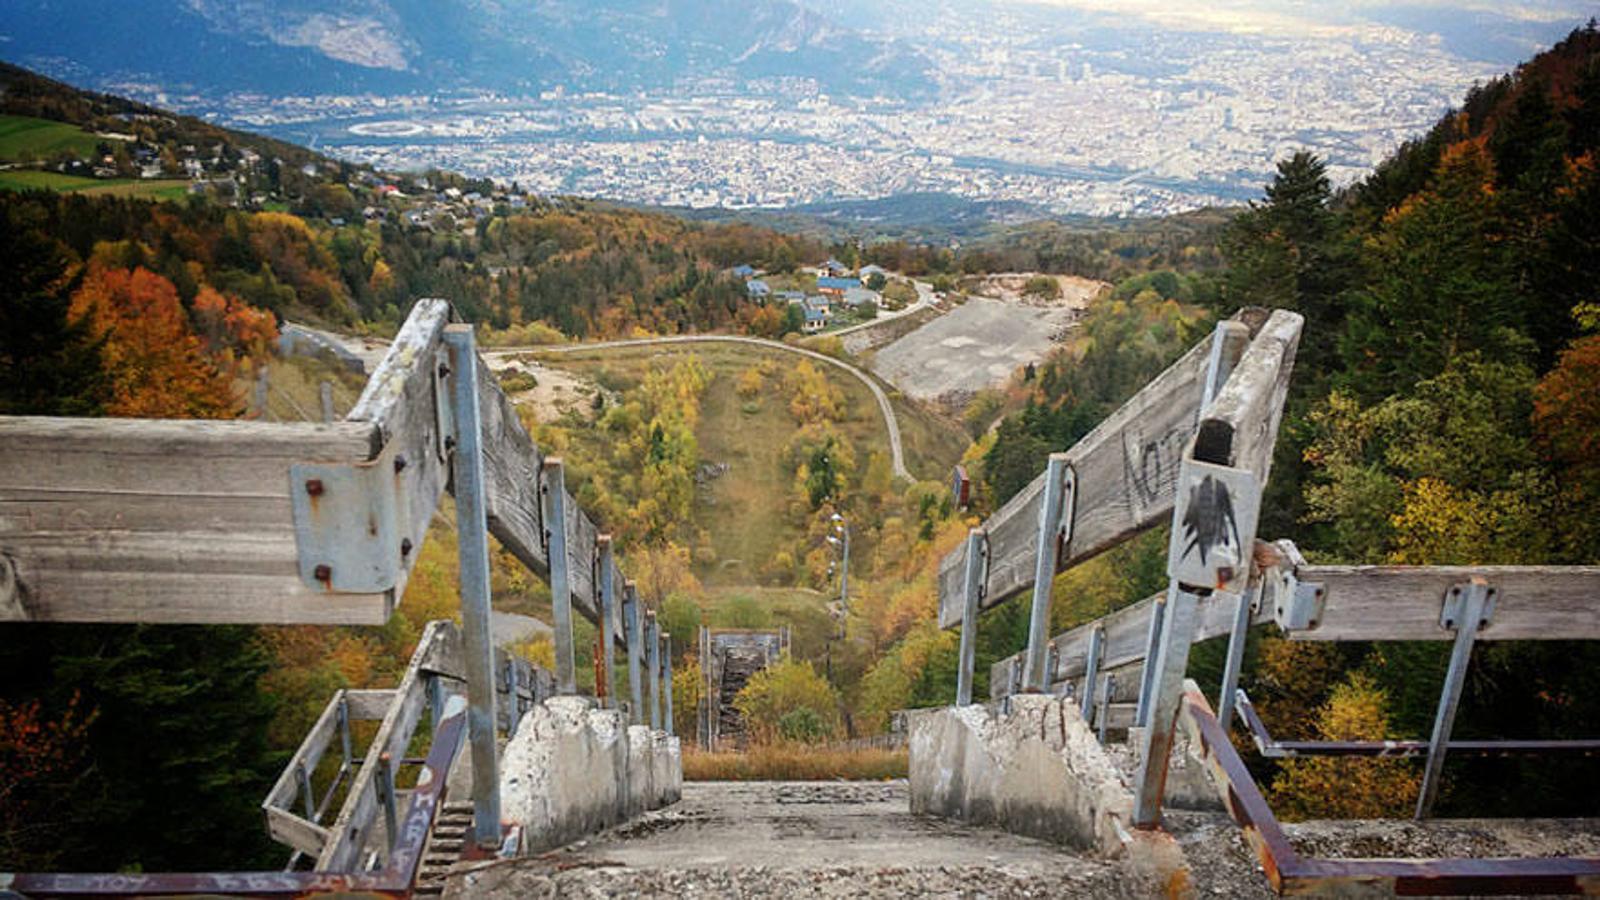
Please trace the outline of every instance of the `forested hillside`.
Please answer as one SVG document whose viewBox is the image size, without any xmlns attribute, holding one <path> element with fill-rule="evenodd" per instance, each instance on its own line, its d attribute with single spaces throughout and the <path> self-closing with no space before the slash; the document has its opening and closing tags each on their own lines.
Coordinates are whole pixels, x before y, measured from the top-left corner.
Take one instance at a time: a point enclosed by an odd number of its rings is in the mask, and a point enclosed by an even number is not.
<svg viewBox="0 0 1600 900">
<path fill-rule="evenodd" d="M 396 326 L 416 296 L 446 296 L 467 317 L 516 340 L 718 330 L 778 335 L 790 326 L 775 308 L 753 303 L 726 269 L 741 262 L 781 271 L 831 255 L 934 279 L 997 269 L 1067 270 L 1118 280 L 1055 356 L 974 405 L 967 464 L 978 480 L 974 514 L 994 509 L 1228 313 L 1246 304 L 1296 309 L 1308 318 L 1260 534 L 1294 539 L 1312 560 L 1372 563 L 1600 563 L 1600 35 L 1591 27 L 1488 86 L 1350 190 L 1334 192 L 1315 157 L 1285 158 L 1264 199 L 1222 226 L 1210 215 L 1100 235 L 1049 223 L 960 250 L 899 242 L 833 245 L 741 224 L 697 225 L 655 213 L 528 197 L 444 175 L 390 176 L 307 158 L 314 174 L 281 165 L 274 209 L 206 193 L 176 204 L 41 191 L 0 195 L 0 414 L 235 417 L 284 317 L 379 331 Z M 958 636 L 935 626 L 937 565 L 967 529 L 942 482 L 894 485 L 881 454 L 861 451 L 850 429 L 862 414 L 818 367 L 754 360 L 720 375 L 692 356 L 605 378 L 587 414 L 528 420 L 542 444 L 572 454 L 575 489 L 618 534 L 633 574 L 676 636 L 702 623 L 766 627 L 782 604 L 801 659 L 762 681 L 746 702 L 758 732 L 805 741 L 885 728 L 891 710 L 951 701 Z M 422 550 L 402 611 L 385 628 L 166 628 L 28 625 L 0 629 L 0 771 L 20 773 L 0 801 L 0 868 L 231 868 L 282 863 L 262 833 L 257 805 L 268 779 L 333 689 L 391 682 L 425 621 L 454 611 L 455 560 L 450 528 L 438 526 Z M 1247 686 L 1275 733 L 1343 739 L 1424 736 L 1430 725 L 1447 646 L 1292 644 L 1262 635 L 1249 648 Z M 724 571 L 696 507 L 706 492 L 696 428 L 713 378 L 736 379 L 727 416 L 786 428 L 771 505 L 783 546 L 768 559 L 742 561 L 761 590 L 715 595 L 696 575 Z M 1487 647 L 1477 654 L 1456 731 L 1462 738 L 1591 736 L 1600 712 L 1600 655 L 1593 647 L 1552 643 Z M 1446 784 L 1442 813 L 1596 814 L 1600 777 L 1590 763 L 1474 760 L 1470 791 Z M 1409 761 L 1340 762 L 1337 792 L 1323 760 L 1263 769 L 1277 809 L 1300 816 L 1409 814 L 1419 774 Z M 1165 537 L 1159 530 L 1058 577 L 1053 608 L 1057 631 L 1148 595 L 1164 585 Z M 977 691 L 985 692 L 989 663 L 1022 647 L 1026 598 L 987 614 L 980 630 Z M 825 605 L 837 585 L 828 539 L 835 512 L 853 523 L 855 561 L 842 639 Z M 496 607 L 540 614 L 549 595 L 510 567 L 496 567 Z M 116 107 L 54 108 L 71 100 L 49 91 L 28 115 L 117 116 Z M 689 715 L 699 686 L 681 641 L 676 711 Z M 1199 647 L 1191 674 L 1213 685 L 1219 648 Z M 139 817 L 153 808 L 182 825 L 151 834 Z M 150 134 L 164 145 L 196 137 Z"/>
<path fill-rule="evenodd" d="M 1042 367 L 1018 411 L 980 446 L 987 497 L 996 505 L 1029 480 L 1047 450 L 1067 446 L 1201 334 L 1213 319 L 1247 304 L 1299 310 L 1307 319 L 1261 527 L 1263 538 L 1292 537 L 1312 561 L 1423 564 L 1595 564 L 1600 555 L 1600 164 L 1600 36 L 1591 25 L 1509 75 L 1478 88 L 1424 137 L 1404 146 L 1369 178 L 1345 192 L 1333 193 L 1319 160 L 1301 153 L 1284 160 L 1264 200 L 1233 220 L 1222 235 L 1223 267 L 1215 273 L 1161 274 L 1124 281 L 1058 359 Z M 1338 739 L 1427 735 L 1448 648 L 1442 645 L 1328 645 L 1263 639 L 1251 645 L 1247 685 L 1275 732 Z M 1462 737 L 1587 736 L 1600 713 L 1600 656 L 1593 647 L 1542 642 L 1534 645 L 1498 644 L 1476 656 L 1456 732 Z M 1446 793 L 1444 808 L 1455 813 L 1595 814 L 1600 780 L 1592 766 L 1542 758 L 1536 762 L 1472 760 L 1471 789 Z M 1296 815 L 1404 815 L 1414 803 L 1418 770 L 1407 762 L 1319 762 L 1287 763 L 1276 775 L 1276 800 Z M 1057 625 L 1065 628 L 1158 589 L 1165 541 L 1145 538 L 1142 552 L 1116 558 L 1115 572 L 1098 559 L 1057 580 Z M 1358 779 L 1330 791 L 1330 771 Z"/>
</svg>

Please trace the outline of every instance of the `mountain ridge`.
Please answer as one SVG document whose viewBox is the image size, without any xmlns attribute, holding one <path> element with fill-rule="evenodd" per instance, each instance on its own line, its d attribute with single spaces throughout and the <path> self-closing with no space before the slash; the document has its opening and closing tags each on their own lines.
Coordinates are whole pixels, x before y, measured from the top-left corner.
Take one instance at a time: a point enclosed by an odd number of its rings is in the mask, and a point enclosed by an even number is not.
<svg viewBox="0 0 1600 900">
<path fill-rule="evenodd" d="M 133 8 L 111 4 L 88 16 L 50 0 L 14 0 L 0 23 L 0 49 L 8 60 L 59 77 L 93 81 L 99 87 L 144 81 L 208 92 L 251 91 L 272 94 L 363 92 L 404 93 L 476 88 L 516 93 L 555 89 L 629 91 L 668 87 L 685 79 L 810 79 L 823 91 L 896 97 L 926 96 L 936 89 L 932 62 L 918 50 L 847 27 L 791 0 L 597 0 L 591 4 L 549 0 L 515 8 L 498 0 L 289 0 L 269 5 L 257 0 L 159 0 Z M 146 41 L 126 42 L 128 33 L 148 35 Z"/>
</svg>

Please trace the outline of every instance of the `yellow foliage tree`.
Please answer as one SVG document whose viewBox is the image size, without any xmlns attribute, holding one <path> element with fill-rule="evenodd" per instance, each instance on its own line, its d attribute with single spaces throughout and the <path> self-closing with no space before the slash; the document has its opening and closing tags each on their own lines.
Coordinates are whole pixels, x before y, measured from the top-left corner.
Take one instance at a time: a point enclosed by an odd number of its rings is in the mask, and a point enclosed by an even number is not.
<svg viewBox="0 0 1600 900">
<path fill-rule="evenodd" d="M 657 609 L 670 595 L 680 592 L 696 594 L 702 590 L 700 583 L 692 572 L 690 549 L 669 541 L 659 544 L 639 547 L 628 553 L 626 569 L 636 582 L 642 597 Z"/>
<path fill-rule="evenodd" d="M 1420 787 L 1420 775 L 1414 761 L 1388 758 L 1312 757 L 1287 761 L 1271 787 L 1273 806 L 1289 819 L 1325 818 L 1352 819 L 1408 816 L 1414 808 Z M 1387 737 L 1387 695 L 1366 675 L 1357 671 L 1334 689 L 1327 702 L 1317 711 L 1316 726 L 1320 739 L 1332 741 L 1380 740 Z"/>
<path fill-rule="evenodd" d="M 759 368 L 752 366 L 742 371 L 737 380 L 736 389 L 737 395 L 746 400 L 750 400 L 760 395 L 764 384 L 764 379 Z"/>
<path fill-rule="evenodd" d="M 785 658 L 752 676 L 734 700 L 734 705 L 744 719 L 751 738 L 758 743 L 774 743 L 787 738 L 796 740 L 797 733 L 810 732 L 813 724 L 818 726 L 814 735 L 823 739 L 832 738 L 840 732 L 839 698 L 833 687 L 817 672 L 810 662 Z M 807 720 L 805 729 L 794 725 L 802 716 Z"/>
<path fill-rule="evenodd" d="M 676 735 L 685 736 L 697 734 L 698 709 L 701 697 L 702 675 L 698 656 L 686 655 L 674 671 L 672 683 L 673 701 L 673 724 Z"/>
<path fill-rule="evenodd" d="M 787 373 L 786 385 L 790 394 L 789 411 L 796 421 L 802 424 L 812 424 L 837 421 L 842 414 L 844 403 L 843 394 L 826 375 L 808 360 L 802 360 Z"/>
</svg>

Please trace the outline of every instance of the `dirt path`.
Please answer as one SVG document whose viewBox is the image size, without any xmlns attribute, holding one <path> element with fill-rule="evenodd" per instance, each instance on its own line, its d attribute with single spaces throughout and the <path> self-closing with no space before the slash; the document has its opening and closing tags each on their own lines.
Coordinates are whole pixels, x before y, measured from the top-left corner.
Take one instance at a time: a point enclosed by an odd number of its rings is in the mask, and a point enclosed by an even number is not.
<svg viewBox="0 0 1600 900">
<path fill-rule="evenodd" d="M 1089 858 L 1055 845 L 937 818 L 910 815 L 905 782 L 687 783 L 680 804 L 542 857 L 490 865 L 453 876 L 445 897 L 526 897 L 647 896 L 756 898 L 970 896 L 1001 897 L 1145 897 L 1149 892 L 1114 864 Z"/>
<path fill-rule="evenodd" d="M 524 354 L 585 352 L 600 349 L 648 346 L 681 343 L 696 343 L 715 342 L 748 344 L 802 355 L 842 369 L 861 381 L 872 392 L 883 416 L 889 437 L 893 476 L 910 481 L 915 480 L 905 465 L 900 429 L 896 415 L 887 395 L 874 379 L 858 367 L 818 352 L 774 341 L 748 337 L 725 335 L 693 335 L 625 340 L 568 345 L 549 345 L 521 348 L 499 348 L 484 351 L 484 357 Z"/>
</svg>

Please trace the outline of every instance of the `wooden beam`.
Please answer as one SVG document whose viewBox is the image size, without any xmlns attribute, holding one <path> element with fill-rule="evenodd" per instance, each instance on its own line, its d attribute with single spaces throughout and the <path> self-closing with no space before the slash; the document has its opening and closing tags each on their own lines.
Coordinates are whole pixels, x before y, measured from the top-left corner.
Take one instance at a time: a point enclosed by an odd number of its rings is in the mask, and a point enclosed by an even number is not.
<svg viewBox="0 0 1600 900">
<path fill-rule="evenodd" d="M 1324 590 L 1323 607 L 1314 627 L 1290 632 L 1291 639 L 1354 641 L 1385 640 L 1453 640 L 1456 633 L 1441 626 L 1441 612 L 1447 591 L 1480 576 L 1495 590 L 1494 607 L 1487 626 L 1478 633 L 1477 640 L 1600 640 L 1600 566 L 1299 566 L 1294 573 L 1301 584 L 1320 584 Z"/>
<path fill-rule="evenodd" d="M 549 577 L 549 563 L 539 496 L 539 478 L 544 456 L 528 435 L 513 405 L 480 355 L 478 360 L 480 416 L 482 423 L 488 526 L 495 538 L 524 565 L 542 577 Z M 597 561 L 596 539 L 600 531 L 568 491 L 567 497 L 569 581 L 575 609 L 596 626 L 600 620 L 597 586 L 593 577 Z M 614 639 L 620 647 L 624 642 L 621 626 L 613 628 Z"/>
<path fill-rule="evenodd" d="M 370 458 L 378 441 L 372 424 L 349 422 L 330 425 L 245 422 L 0 417 L 0 620 L 91 622 L 380 624 L 388 618 L 392 604 L 387 594 L 337 594 L 307 586 L 300 577 L 290 502 L 290 466 L 301 461 L 350 464 Z"/>
<path fill-rule="evenodd" d="M 1057 663 L 1051 677 L 1054 685 L 1082 678 L 1087 668 L 1088 653 L 1096 625 L 1104 628 L 1101 670 L 1118 672 L 1119 688 L 1126 687 L 1137 697 L 1137 682 L 1122 670 L 1143 664 L 1146 649 L 1150 614 L 1158 601 L 1167 595 L 1163 591 L 1056 636 L 1051 642 L 1057 649 Z M 1231 632 L 1233 617 L 1236 610 L 1234 596 L 1230 594 L 1217 594 L 1200 598 L 1196 604 L 1192 640 L 1197 642 L 1227 635 Z M 995 662 L 991 669 L 991 698 L 1005 696 L 996 689 L 1009 683 L 1011 668 L 1021 665 L 1022 657 L 1020 653 Z M 1253 614 L 1252 625 L 1271 621 L 1270 609 L 1264 608 Z"/>
<path fill-rule="evenodd" d="M 300 792 L 298 770 L 303 768 L 308 776 L 315 772 L 322 758 L 338 734 L 339 707 L 346 694 L 337 690 L 286 765 L 261 805 L 268 815 L 268 829 L 274 838 L 313 855 L 321 850 L 320 846 L 310 850 L 293 842 L 293 835 L 280 835 L 274 828 L 273 810 L 295 812 L 299 807 Z"/>
<path fill-rule="evenodd" d="M 460 644 L 461 638 L 456 626 L 447 619 L 429 623 L 399 684 L 394 690 L 394 701 L 390 704 L 357 774 L 352 781 L 345 801 L 330 831 L 331 838 L 318 857 L 315 868 L 320 871 L 352 871 L 375 831 L 379 799 L 374 779 L 379 776 L 379 758 L 386 753 L 396 762 L 403 758 L 425 706 L 426 696 L 423 680 L 427 672 L 426 663 L 437 656 L 436 646 L 445 643 Z"/>
<path fill-rule="evenodd" d="M 314 856 L 320 852 L 326 844 L 329 836 L 328 829 L 305 819 L 298 815 L 277 807 L 265 807 L 265 813 L 269 834 L 275 840 L 309 856 Z"/>
<path fill-rule="evenodd" d="M 1276 309 L 1252 340 L 1219 393 L 1206 410 L 1195 435 L 1194 459 L 1244 469 L 1255 474 L 1259 484 L 1266 485 L 1304 318 L 1300 314 Z"/>
<path fill-rule="evenodd" d="M 452 311 L 444 300 L 418 301 L 346 420 L 332 424 L 0 417 L 0 620 L 155 623 L 383 624 L 399 600 L 448 480 L 453 428 L 442 339 Z M 290 477 L 296 463 L 380 470 L 381 488 L 394 490 L 399 541 L 380 551 L 392 555 L 395 580 L 391 589 L 349 593 L 309 582 L 302 571 L 291 494 L 305 488 Z M 479 367 L 489 528 L 515 556 L 541 576 L 548 573 L 537 492 L 541 455 L 480 356 Z M 569 499 L 568 528 L 573 596 L 580 615 L 599 621 L 594 578 L 596 524 Z"/>
<path fill-rule="evenodd" d="M 1218 362 L 1227 369 L 1244 353 L 1251 331 L 1241 322 L 1197 344 L 1067 452 L 1076 478 L 1075 514 L 1069 542 L 1059 555 L 1058 571 L 1085 560 L 1164 520 L 1171 513 L 1180 459 L 1199 426 L 1213 341 L 1222 340 Z M 1044 482 L 1043 473 L 982 524 L 989 537 L 989 571 L 982 609 L 992 608 L 1030 586 L 1034 581 L 1035 546 Z M 966 549 L 964 545 L 943 558 L 939 575 L 939 620 L 942 628 L 961 624 Z"/>
</svg>

